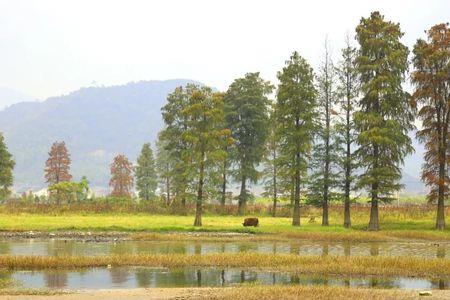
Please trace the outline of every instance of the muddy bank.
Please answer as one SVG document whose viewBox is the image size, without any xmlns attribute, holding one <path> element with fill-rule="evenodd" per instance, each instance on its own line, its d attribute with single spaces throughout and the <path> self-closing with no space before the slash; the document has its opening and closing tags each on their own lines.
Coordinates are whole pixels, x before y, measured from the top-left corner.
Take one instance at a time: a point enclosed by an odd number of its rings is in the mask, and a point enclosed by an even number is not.
<svg viewBox="0 0 450 300">
<path fill-rule="evenodd" d="M 141 232 L 137 233 L 133 232 L 113 231 L 97 232 L 99 231 L 56 231 L 52 232 L 38 231 L 0 231 L 0 239 L 58 239 L 79 240 L 87 242 L 109 242 L 141 240 L 182 239 L 212 239 L 217 238 L 221 239 L 234 238 L 251 238 L 256 234 L 228 232 L 167 232 L 163 233 L 145 232 Z M 268 234 L 263 235 L 267 237 L 272 236 Z"/>
<path fill-rule="evenodd" d="M 377 289 L 375 290 L 355 288 L 319 288 L 321 289 L 307 287 L 303 288 L 290 288 L 278 287 L 266 289 L 249 287 L 240 287 L 238 288 L 159 288 L 137 289 L 118 289 L 87 291 L 81 291 L 65 294 L 43 295 L 1 295 L 0 300 L 32 300 L 49 299 L 54 300 L 59 299 L 63 300 L 98 299 L 103 300 L 110 299 L 139 300 L 149 299 L 153 300 L 158 299 L 164 300 L 171 299 L 185 300 L 196 299 L 231 299 L 235 300 L 242 299 L 251 300 L 280 299 L 280 294 L 285 299 L 297 299 L 302 298 L 307 299 L 312 296 L 316 299 L 406 299 L 429 299 L 438 300 L 450 298 L 450 291 L 433 291 L 431 296 L 423 297 L 419 295 L 419 291 L 410 291 L 388 290 Z"/>
</svg>

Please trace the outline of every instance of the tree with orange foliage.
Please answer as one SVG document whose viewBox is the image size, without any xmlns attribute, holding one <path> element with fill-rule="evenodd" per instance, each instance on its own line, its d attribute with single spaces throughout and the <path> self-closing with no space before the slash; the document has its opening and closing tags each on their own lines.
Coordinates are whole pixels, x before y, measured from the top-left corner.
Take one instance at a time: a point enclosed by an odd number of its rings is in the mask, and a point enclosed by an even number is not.
<svg viewBox="0 0 450 300">
<path fill-rule="evenodd" d="M 412 75 L 412 82 L 416 88 L 412 96 L 414 106 L 420 106 L 418 115 L 422 122 L 422 128 L 417 134 L 418 139 L 425 144 L 426 152 L 424 157 L 425 162 L 422 168 L 422 179 L 430 189 L 427 197 L 430 202 L 437 202 L 437 210 L 436 229 L 441 230 L 445 229 L 444 201 L 450 196 L 450 179 L 449 175 L 450 157 L 450 139 L 449 134 L 450 124 L 450 30 L 447 23 L 435 25 L 427 32 L 428 36 L 427 41 L 420 39 L 416 42 L 413 52 L 414 56 L 413 62 L 415 69 Z"/>
<path fill-rule="evenodd" d="M 112 189 L 111 196 L 120 197 L 131 197 L 132 190 L 133 186 L 133 173 L 134 169 L 132 164 L 125 155 L 119 154 L 114 158 L 113 162 L 110 166 L 111 174 L 111 178 L 109 184 Z"/>
<path fill-rule="evenodd" d="M 46 181 L 50 186 L 62 182 L 66 182 L 71 181 L 72 177 L 70 173 L 70 165 L 71 163 L 70 154 L 69 154 L 64 141 L 60 142 L 54 142 L 49 153 L 49 157 L 46 162 L 45 169 L 45 177 Z"/>
</svg>

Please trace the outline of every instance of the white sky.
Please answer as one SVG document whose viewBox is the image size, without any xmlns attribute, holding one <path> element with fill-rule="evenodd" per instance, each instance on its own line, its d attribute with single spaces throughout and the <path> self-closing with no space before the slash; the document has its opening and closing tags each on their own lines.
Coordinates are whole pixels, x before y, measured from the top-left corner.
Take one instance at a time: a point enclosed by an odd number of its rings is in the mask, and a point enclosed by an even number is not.
<svg viewBox="0 0 450 300">
<path fill-rule="evenodd" d="M 374 10 L 380 10 L 388 20 L 399 22 L 405 34 L 404 41 L 410 48 L 418 37 L 424 37 L 424 30 L 438 23 L 450 21 L 450 0 L 392 1 L 297 1 L 235 1 L 231 0 L 179 1 L 119 1 L 17 0 L 0 0 L 0 85 L 43 99 L 50 96 L 63 94 L 95 82 L 106 85 L 121 84 L 131 81 L 158 79 L 185 78 L 194 79 L 223 90 L 236 78 L 248 72 L 261 71 L 263 77 L 275 83 L 277 73 L 293 50 L 299 51 L 314 67 L 318 66 L 322 53 L 324 40 L 327 35 L 334 55 L 338 56 L 347 31 L 353 36 L 355 27 L 362 16 L 366 17 Z"/>
</svg>

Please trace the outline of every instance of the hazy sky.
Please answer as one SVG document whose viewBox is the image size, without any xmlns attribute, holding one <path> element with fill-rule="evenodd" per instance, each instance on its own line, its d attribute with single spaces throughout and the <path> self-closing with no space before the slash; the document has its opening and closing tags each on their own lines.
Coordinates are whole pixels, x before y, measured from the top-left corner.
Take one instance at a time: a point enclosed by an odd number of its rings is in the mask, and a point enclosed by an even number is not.
<svg viewBox="0 0 450 300">
<path fill-rule="evenodd" d="M 263 77 L 275 82 L 277 73 L 293 50 L 299 51 L 314 67 L 318 66 L 323 50 L 324 39 L 327 35 L 335 57 L 339 54 L 346 32 L 354 36 L 354 29 L 362 16 L 366 17 L 374 10 L 380 10 L 388 20 L 399 22 L 405 34 L 404 42 L 411 47 L 418 37 L 424 37 L 424 30 L 437 23 L 450 21 L 450 0 L 391 1 L 280 1 L 211 1 L 169 1 L 94 1 L 42 0 L 38 1 L 0 0 L 0 87 L 7 87 L 41 99 L 68 92 L 93 83 L 108 85 L 140 80 L 183 78 L 195 79 L 220 89 L 226 89 L 233 79 L 248 72 L 261 71 Z"/>
</svg>

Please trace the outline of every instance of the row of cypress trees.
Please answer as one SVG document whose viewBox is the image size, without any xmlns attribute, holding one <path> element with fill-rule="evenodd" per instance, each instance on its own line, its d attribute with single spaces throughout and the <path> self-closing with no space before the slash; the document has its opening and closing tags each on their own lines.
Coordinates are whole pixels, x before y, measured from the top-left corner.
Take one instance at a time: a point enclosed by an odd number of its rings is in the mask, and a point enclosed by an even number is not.
<svg viewBox="0 0 450 300">
<path fill-rule="evenodd" d="M 276 91 L 275 101 L 269 101 L 275 87 L 260 77 L 259 73 L 249 73 L 233 82 L 225 93 L 214 92 L 208 87 L 193 85 L 178 88 L 170 95 L 162 113 L 166 126 L 159 135 L 157 164 L 165 184 L 166 194 L 184 205 L 187 199 L 194 196 L 197 204 L 196 225 L 201 226 L 202 202 L 206 195 L 216 194 L 224 206 L 228 184 L 232 180 L 240 183 L 239 213 L 244 213 L 246 204 L 250 196 L 248 185 L 262 179 L 259 167 L 263 163 L 267 192 L 273 196 L 275 213 L 278 194 L 290 195 L 293 205 L 293 226 L 300 226 L 300 203 L 302 199 L 323 206 L 322 225 L 328 225 L 328 205 L 330 201 L 344 198 L 344 227 L 350 227 L 350 205 L 354 191 L 365 191 L 369 194 L 371 206 L 369 230 L 379 230 L 378 204 L 392 200 L 394 194 L 401 189 L 401 169 L 405 156 L 414 151 L 409 133 L 413 128 L 416 114 L 424 122 L 418 136 L 427 147 L 423 178 L 431 188 L 429 199 L 438 202 L 437 229 L 444 229 L 443 203 L 449 192 L 448 168 L 450 161 L 450 147 L 447 139 L 449 123 L 449 24 L 436 25 L 428 31 L 428 41 L 418 40 L 414 48 L 412 81 L 416 91 L 411 95 L 404 90 L 409 66 L 409 49 L 400 41 L 403 35 L 399 24 L 388 21 L 378 12 L 374 12 L 367 18 L 362 18 L 356 29 L 357 47 L 353 47 L 348 37 L 339 62 L 334 66 L 326 44 L 324 58 L 317 76 L 306 60 L 295 51 L 277 76 L 279 81 Z"/>
</svg>

